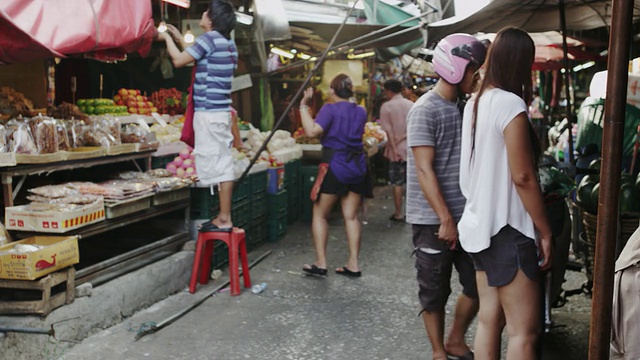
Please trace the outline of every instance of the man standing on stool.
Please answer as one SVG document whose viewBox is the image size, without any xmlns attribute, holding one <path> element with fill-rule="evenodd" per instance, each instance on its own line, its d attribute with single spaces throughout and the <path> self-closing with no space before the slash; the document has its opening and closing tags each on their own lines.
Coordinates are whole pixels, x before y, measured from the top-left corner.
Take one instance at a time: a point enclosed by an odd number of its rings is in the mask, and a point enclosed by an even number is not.
<svg viewBox="0 0 640 360">
<path fill-rule="evenodd" d="M 477 80 L 477 71 L 485 60 L 486 46 L 468 34 L 452 34 L 439 42 L 434 52 L 433 65 L 440 78 L 434 88 L 419 98 L 409 112 L 407 119 L 407 145 L 411 150 L 408 155 L 407 180 L 407 222 L 412 224 L 414 245 L 421 312 L 427 334 L 432 346 L 434 360 L 458 359 L 473 360 L 473 355 L 465 341 L 465 332 L 478 311 L 478 295 L 475 278 L 475 270 L 471 257 L 459 246 L 457 224 L 463 213 L 465 202 L 459 184 L 462 119 L 459 104 L 459 98 L 472 92 Z M 444 339 L 445 306 L 451 292 L 450 283 L 452 269 L 455 264 L 463 290 L 457 301 L 453 322 L 446 343 Z"/>
<path fill-rule="evenodd" d="M 407 135 L 406 128 L 406 118 L 413 104 L 410 100 L 404 98 L 401 94 L 403 86 L 399 80 L 392 79 L 384 82 L 384 91 L 388 100 L 381 106 L 380 113 L 380 124 L 382 128 L 387 134 L 388 142 L 384 151 L 384 155 L 389 161 L 389 181 L 393 188 L 393 195 L 395 208 L 395 212 L 390 216 L 390 220 L 395 221 L 404 221 L 403 210 L 403 204 L 404 186 L 406 182 L 406 162 L 407 156 L 406 139 Z"/>
</svg>

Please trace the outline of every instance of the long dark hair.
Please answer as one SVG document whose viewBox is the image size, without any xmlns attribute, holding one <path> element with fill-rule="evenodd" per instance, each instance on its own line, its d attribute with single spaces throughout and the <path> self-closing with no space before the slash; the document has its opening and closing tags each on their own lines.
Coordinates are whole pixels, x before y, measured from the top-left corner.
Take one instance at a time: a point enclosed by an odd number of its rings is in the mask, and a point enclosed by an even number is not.
<svg viewBox="0 0 640 360">
<path fill-rule="evenodd" d="M 525 104 L 530 104 L 532 97 L 532 86 L 531 69 L 533 64 L 535 52 L 535 45 L 528 33 L 521 29 L 514 27 L 503 28 L 498 32 L 490 48 L 484 67 L 485 73 L 479 88 L 473 110 L 472 131 L 472 144 L 471 159 L 475 148 L 475 137 L 477 122 L 477 117 L 480 98 L 489 86 L 501 89 L 515 94 L 524 100 Z M 528 123 L 531 143 L 534 154 L 534 161 L 536 166 L 541 155 L 540 143 L 529 121 Z"/>
<path fill-rule="evenodd" d="M 229 0 L 212 0 L 209 5 L 207 14 L 212 24 L 212 29 L 217 31 L 226 38 L 230 40 L 230 33 L 235 29 L 236 21 L 235 9 Z"/>
</svg>

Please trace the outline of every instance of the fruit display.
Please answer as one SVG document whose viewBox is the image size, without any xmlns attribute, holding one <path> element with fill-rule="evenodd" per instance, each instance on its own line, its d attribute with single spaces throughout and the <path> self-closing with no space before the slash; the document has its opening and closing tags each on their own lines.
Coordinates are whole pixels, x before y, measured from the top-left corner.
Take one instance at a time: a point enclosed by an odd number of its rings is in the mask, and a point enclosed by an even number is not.
<svg viewBox="0 0 640 360">
<path fill-rule="evenodd" d="M 151 94 L 150 99 L 153 104 L 157 109 L 157 112 L 161 114 L 167 114 L 172 116 L 178 114 L 182 114 L 184 113 L 186 98 L 184 94 L 175 88 L 167 89 L 162 89 L 156 91 Z"/>
<path fill-rule="evenodd" d="M 26 116 L 30 116 L 30 114 L 34 109 L 32 101 L 28 99 L 21 93 L 10 87 L 2 86 L 0 89 L 0 117 L 8 117 L 6 118 L 16 117 L 20 115 Z"/>
<path fill-rule="evenodd" d="M 576 185 L 572 178 L 554 166 L 541 166 L 538 170 L 538 177 L 544 197 L 548 199 L 554 197 L 565 197 L 575 189 Z"/>
<path fill-rule="evenodd" d="M 174 160 L 166 165 L 166 169 L 174 175 L 184 178 L 188 178 L 197 177 L 195 165 L 195 159 L 192 153 L 194 148 L 188 147 L 180 151 L 180 153 L 176 156 Z"/>
<path fill-rule="evenodd" d="M 621 215 L 638 215 L 640 212 L 640 175 L 635 179 L 627 173 L 622 173 L 620 180 L 619 209 Z M 576 201 L 583 209 L 591 213 L 597 213 L 598 207 L 600 185 L 599 180 L 599 176 L 595 174 L 591 174 L 582 178 L 580 183 L 577 188 Z M 600 159 L 594 161 L 589 165 L 589 169 L 596 170 L 600 167 Z"/>
<path fill-rule="evenodd" d="M 116 105 L 126 108 L 125 111 L 131 114 L 147 115 L 151 115 L 152 112 L 157 112 L 158 110 L 154 104 L 145 96 L 140 94 L 140 90 L 128 89 L 120 88 L 113 99 Z"/>
<path fill-rule="evenodd" d="M 128 115 L 127 108 L 126 106 L 120 106 L 115 104 L 113 100 L 109 99 L 78 99 L 77 104 L 78 108 L 84 113 L 90 115 L 103 115 L 107 114 L 117 116 L 124 116 Z"/>
<path fill-rule="evenodd" d="M 320 144 L 320 142 L 319 138 L 315 138 L 309 137 L 306 136 L 303 127 L 299 127 L 292 135 L 292 136 L 298 144 Z"/>
<path fill-rule="evenodd" d="M 385 131 L 381 127 L 378 123 L 374 122 L 367 122 L 365 125 L 365 130 L 363 136 L 363 142 L 369 145 L 373 143 L 380 144 L 386 143 L 387 139 L 387 135 Z"/>
</svg>

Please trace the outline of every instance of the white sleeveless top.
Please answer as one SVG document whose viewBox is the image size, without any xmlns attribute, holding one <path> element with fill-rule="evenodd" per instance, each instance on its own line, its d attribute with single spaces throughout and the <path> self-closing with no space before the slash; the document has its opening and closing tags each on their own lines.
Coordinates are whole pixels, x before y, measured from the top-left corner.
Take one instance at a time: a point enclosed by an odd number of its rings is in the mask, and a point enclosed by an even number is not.
<svg viewBox="0 0 640 360">
<path fill-rule="evenodd" d="M 460 179 L 460 188 L 467 200 L 462 217 L 458 224 L 459 237 L 461 245 L 467 252 L 477 253 L 490 247 L 490 238 L 497 234 L 504 226 L 509 225 L 531 239 L 536 238 L 534 225 L 521 200 L 512 179 L 509 167 L 506 146 L 504 139 L 504 131 L 508 124 L 519 114 L 528 112 L 524 101 L 513 93 L 494 88 L 485 92 L 481 97 L 478 111 L 473 158 L 470 162 L 472 143 L 472 122 L 474 105 L 476 98 L 471 99 L 467 104 L 464 111 L 461 146 Z"/>
</svg>

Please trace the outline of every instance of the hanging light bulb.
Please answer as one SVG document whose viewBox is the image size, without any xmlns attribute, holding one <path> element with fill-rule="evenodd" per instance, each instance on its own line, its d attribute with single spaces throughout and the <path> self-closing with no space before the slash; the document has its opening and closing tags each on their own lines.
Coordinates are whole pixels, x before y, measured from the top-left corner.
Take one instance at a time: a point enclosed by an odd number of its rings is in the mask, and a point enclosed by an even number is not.
<svg viewBox="0 0 640 360">
<path fill-rule="evenodd" d="M 189 44 L 193 43 L 195 39 L 194 35 L 191 30 L 190 25 L 191 24 L 187 24 L 187 29 L 184 35 L 184 39 L 185 43 Z"/>
<path fill-rule="evenodd" d="M 166 23 L 163 21 L 162 20 L 159 24 L 158 28 L 158 32 L 166 32 L 167 28 Z"/>
</svg>

